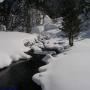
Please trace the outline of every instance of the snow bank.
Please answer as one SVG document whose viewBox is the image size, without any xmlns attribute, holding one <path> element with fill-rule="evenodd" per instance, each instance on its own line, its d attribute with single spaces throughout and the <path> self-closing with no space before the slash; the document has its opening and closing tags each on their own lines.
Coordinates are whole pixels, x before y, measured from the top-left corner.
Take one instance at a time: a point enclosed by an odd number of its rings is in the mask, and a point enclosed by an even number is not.
<svg viewBox="0 0 90 90">
<path fill-rule="evenodd" d="M 26 51 L 30 50 L 30 47 L 25 47 L 24 42 L 25 44 L 28 40 L 31 44 L 35 42 L 35 39 L 37 39 L 37 35 L 35 34 L 31 34 L 16 32 L 0 32 L 0 68 L 6 67 L 7 66 L 11 64 L 13 60 L 14 61 L 17 61 L 22 58 L 29 58 L 31 57 L 23 52 L 28 52 Z"/>
<path fill-rule="evenodd" d="M 5 0 L 0 0 L 0 4 L 1 3 Z"/>
<path fill-rule="evenodd" d="M 61 54 L 60 54 L 57 56 L 48 60 L 49 62 L 50 60 L 50 63 L 46 65 L 39 68 L 40 73 L 37 74 L 33 76 L 33 80 L 39 85 L 41 85 L 42 89 L 45 90 L 90 90 L 90 54 L 89 56 L 90 52 L 90 39 L 86 39 L 75 43 L 75 46 L 72 47 L 71 50 L 65 52 Z"/>
</svg>

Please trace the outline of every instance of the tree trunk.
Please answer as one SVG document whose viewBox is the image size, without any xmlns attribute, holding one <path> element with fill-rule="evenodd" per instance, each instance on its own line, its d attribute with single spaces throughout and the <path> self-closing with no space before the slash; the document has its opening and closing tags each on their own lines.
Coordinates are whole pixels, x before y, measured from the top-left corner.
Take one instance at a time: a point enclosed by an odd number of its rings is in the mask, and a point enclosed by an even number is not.
<svg viewBox="0 0 90 90">
<path fill-rule="evenodd" d="M 30 33 L 31 32 L 31 28 L 30 25 L 31 27 L 30 23 L 31 25 L 30 21 L 30 17 L 31 19 L 30 14 L 29 12 L 31 11 L 27 10 L 27 21 L 26 23 L 27 31 L 25 32 Z"/>
<path fill-rule="evenodd" d="M 72 46 L 73 46 L 73 35 L 71 31 L 69 34 L 69 45 Z"/>
<path fill-rule="evenodd" d="M 31 10 L 30 12 L 31 8 L 30 5 L 28 1 L 26 1 L 26 30 L 27 28 L 26 33 L 30 33 L 31 31 L 31 13 L 30 15 Z"/>
</svg>

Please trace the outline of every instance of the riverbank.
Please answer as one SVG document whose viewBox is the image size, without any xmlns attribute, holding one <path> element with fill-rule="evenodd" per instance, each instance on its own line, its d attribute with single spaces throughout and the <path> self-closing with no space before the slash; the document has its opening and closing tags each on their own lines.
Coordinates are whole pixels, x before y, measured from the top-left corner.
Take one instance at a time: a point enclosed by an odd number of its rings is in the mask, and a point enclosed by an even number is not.
<svg viewBox="0 0 90 90">
<path fill-rule="evenodd" d="M 32 77 L 35 73 L 38 73 L 38 69 L 41 65 L 42 66 L 46 64 L 42 61 L 42 58 L 45 56 L 37 55 L 33 55 L 33 56 L 29 61 L 25 60 L 23 60 L 25 61 L 17 64 L 13 64 L 4 70 L 0 72 L 0 87 L 6 88 L 11 87 L 18 88 L 15 90 L 29 90 L 27 89 L 32 90 L 41 90 L 41 87 L 37 85 L 37 84 L 33 82 Z"/>
</svg>

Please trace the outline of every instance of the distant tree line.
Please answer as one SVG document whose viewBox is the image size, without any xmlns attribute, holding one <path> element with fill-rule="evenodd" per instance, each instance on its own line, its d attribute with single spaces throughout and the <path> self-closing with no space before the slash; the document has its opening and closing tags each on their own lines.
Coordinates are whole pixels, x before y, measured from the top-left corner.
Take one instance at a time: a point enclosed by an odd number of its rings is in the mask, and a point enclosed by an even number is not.
<svg viewBox="0 0 90 90">
<path fill-rule="evenodd" d="M 72 46 L 73 46 L 73 42 L 74 36 L 75 38 L 78 34 L 80 30 L 79 25 L 80 25 L 80 21 L 79 18 L 78 18 L 81 13 L 85 14 L 86 17 L 89 17 L 86 15 L 88 15 L 90 8 L 90 1 L 88 0 L 11 0 L 9 1 L 13 1 L 11 2 L 8 1 L 10 0 L 5 0 L 3 4 L 2 2 L 0 5 L 0 22 L 5 25 L 6 25 L 7 29 L 12 31 L 15 30 L 23 31 L 28 33 L 32 32 L 31 31 L 32 26 L 40 24 L 40 20 L 41 18 L 40 16 L 44 14 L 48 14 L 51 18 L 63 17 L 63 26 L 62 31 L 64 31 L 69 40 L 69 45 Z"/>
<path fill-rule="evenodd" d="M 34 7 L 36 6 L 28 0 L 13 0 L 13 3 L 10 4 L 9 1 L 5 0 L 5 2 L 0 5 L 0 20 L 1 24 L 4 24 L 6 26 L 7 30 L 12 31 L 18 31 L 30 33 L 31 31 L 31 29 L 33 26 L 41 24 L 41 15 L 44 15 L 44 13 L 38 9 Z"/>
</svg>

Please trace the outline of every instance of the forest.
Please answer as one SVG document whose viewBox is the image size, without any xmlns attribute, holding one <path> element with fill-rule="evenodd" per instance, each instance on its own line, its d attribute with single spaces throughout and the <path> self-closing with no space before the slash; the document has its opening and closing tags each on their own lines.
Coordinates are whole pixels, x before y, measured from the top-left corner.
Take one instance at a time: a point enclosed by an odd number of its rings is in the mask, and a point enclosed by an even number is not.
<svg viewBox="0 0 90 90">
<path fill-rule="evenodd" d="M 63 26 L 62 31 L 64 31 L 65 32 L 67 37 L 68 37 L 70 42 L 69 43 L 72 47 L 73 45 L 73 38 L 77 36 L 80 31 L 80 24 L 82 23 L 79 17 L 82 13 L 87 17 L 86 19 L 88 19 L 88 14 L 90 9 L 90 1 L 88 0 L 71 0 L 73 1 L 69 0 L 5 0 L 4 2 L 0 4 L 0 23 L 6 26 L 6 30 L 9 31 L 14 31 L 25 32 L 30 33 L 32 28 L 32 27 L 43 24 L 44 23 L 43 20 L 45 15 L 48 15 L 51 19 L 55 19 L 59 17 L 63 17 L 63 24 L 62 22 Z M 41 21 L 42 19 L 42 23 Z"/>
</svg>

